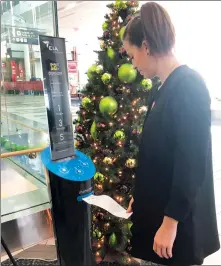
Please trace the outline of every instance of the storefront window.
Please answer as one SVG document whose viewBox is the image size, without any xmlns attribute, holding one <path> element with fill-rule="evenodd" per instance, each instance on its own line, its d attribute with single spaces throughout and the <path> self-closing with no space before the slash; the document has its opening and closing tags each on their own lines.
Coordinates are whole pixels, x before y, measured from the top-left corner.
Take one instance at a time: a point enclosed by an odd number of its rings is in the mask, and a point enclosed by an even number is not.
<svg viewBox="0 0 221 266">
<path fill-rule="evenodd" d="M 39 42 L 39 35 L 55 36 L 55 30 L 54 21 L 55 15 L 54 1 L 1 1 L 1 60 L 2 64 L 1 71 L 1 147 L 2 153 L 14 152 L 42 147 L 48 144 L 48 125 L 45 105 L 43 93 L 43 79 L 41 65 Z M 23 155 L 10 157 L 3 160 L 4 164 L 4 168 L 2 171 L 2 192 L 4 196 L 2 200 L 2 207 L 4 210 L 4 221 L 8 220 L 7 215 L 11 213 L 17 213 L 23 209 L 38 206 L 47 202 L 48 197 L 44 173 L 39 153 L 35 154 Z M 16 193 L 12 194 L 12 187 L 9 182 L 13 182 L 13 186 L 17 187 Z M 35 186 L 34 191 L 28 189 Z M 13 177 L 11 176 L 10 172 L 13 172 Z M 26 186 L 28 181 L 30 186 Z"/>
</svg>

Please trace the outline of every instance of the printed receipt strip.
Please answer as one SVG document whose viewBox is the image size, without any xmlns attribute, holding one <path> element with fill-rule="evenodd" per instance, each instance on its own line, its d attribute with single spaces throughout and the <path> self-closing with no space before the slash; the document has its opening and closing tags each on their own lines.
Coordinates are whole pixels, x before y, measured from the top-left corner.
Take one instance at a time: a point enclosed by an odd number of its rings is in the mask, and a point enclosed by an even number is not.
<svg viewBox="0 0 221 266">
<path fill-rule="evenodd" d="M 103 209 L 107 211 L 113 215 L 120 218 L 128 219 L 132 214 L 133 213 L 126 213 L 126 210 L 122 207 L 115 201 L 110 197 L 106 195 L 94 196 L 96 195 L 92 195 L 87 197 L 82 199 L 82 200 L 91 205 L 94 205 Z"/>
</svg>

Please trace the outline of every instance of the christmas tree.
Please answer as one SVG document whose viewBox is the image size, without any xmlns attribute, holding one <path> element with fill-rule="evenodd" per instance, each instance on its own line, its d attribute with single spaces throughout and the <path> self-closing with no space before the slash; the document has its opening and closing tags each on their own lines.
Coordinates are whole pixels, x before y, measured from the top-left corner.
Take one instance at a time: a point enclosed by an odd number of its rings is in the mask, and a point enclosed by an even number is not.
<svg viewBox="0 0 221 266">
<path fill-rule="evenodd" d="M 158 84 L 158 80 L 151 80 L 143 78 L 132 65 L 122 45 L 122 38 L 126 25 L 132 17 L 137 11 L 139 4 L 137 1 L 116 1 L 115 3 L 107 5 L 111 13 L 105 15 L 105 20 L 102 26 L 103 32 L 103 36 L 99 38 L 101 51 L 95 51 L 98 55 L 98 59 L 96 63 L 90 67 L 87 73 L 88 77 L 88 82 L 84 89 L 82 102 L 78 115 L 78 119 L 74 122 L 75 126 L 76 140 L 75 144 L 77 148 L 91 157 L 96 166 L 97 171 L 94 177 L 94 182 L 95 194 L 99 195 L 103 194 L 108 195 L 114 199 L 126 209 L 132 196 L 132 191 L 134 183 L 139 141 L 142 128 L 147 109 L 148 101 L 154 89 Z M 113 216 L 102 209 L 93 207 L 93 219 L 92 228 L 93 250 L 97 260 L 98 261 L 104 258 L 107 253 L 113 250 L 120 253 L 130 250 L 130 229 L 131 223 L 129 220 L 121 219 Z M 128 257 L 123 260 L 128 265 Z"/>
</svg>

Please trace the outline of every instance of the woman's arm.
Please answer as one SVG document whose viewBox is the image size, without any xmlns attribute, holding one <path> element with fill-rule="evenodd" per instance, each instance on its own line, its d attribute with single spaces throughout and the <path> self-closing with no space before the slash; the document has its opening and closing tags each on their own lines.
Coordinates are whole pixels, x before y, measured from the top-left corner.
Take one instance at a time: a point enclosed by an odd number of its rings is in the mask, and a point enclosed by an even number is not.
<svg viewBox="0 0 221 266">
<path fill-rule="evenodd" d="M 175 134 L 175 142 L 174 165 L 172 189 L 171 190 L 170 199 L 165 210 L 165 215 L 174 219 L 182 223 L 188 215 L 192 208 L 198 191 L 199 191 L 204 180 L 206 172 L 207 160 L 211 160 L 209 147 L 211 140 L 210 128 L 211 124 L 210 98 L 206 87 L 200 79 L 190 77 L 189 80 L 185 80 L 173 97 L 171 104 L 173 114 L 172 116 Z"/>
<path fill-rule="evenodd" d="M 172 187 L 169 201 L 165 209 L 165 216 L 162 224 L 155 236 L 153 247 L 154 251 L 162 258 L 171 258 L 173 245 L 176 237 L 178 222 L 184 222 L 192 208 L 197 194 L 200 189 L 205 177 L 206 171 L 207 160 L 211 160 L 211 156 L 209 147 L 211 139 L 210 130 L 211 121 L 210 104 L 210 98 L 206 86 L 198 79 L 191 77 L 187 81 L 187 78 L 176 91 L 171 99 L 170 107 L 172 111 L 172 121 L 175 138 L 174 166 Z"/>
</svg>

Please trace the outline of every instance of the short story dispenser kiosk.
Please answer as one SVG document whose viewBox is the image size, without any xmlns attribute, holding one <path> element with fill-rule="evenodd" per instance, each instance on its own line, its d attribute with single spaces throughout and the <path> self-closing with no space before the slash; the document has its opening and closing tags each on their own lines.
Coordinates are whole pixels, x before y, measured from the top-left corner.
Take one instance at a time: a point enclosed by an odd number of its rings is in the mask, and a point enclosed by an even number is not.
<svg viewBox="0 0 221 266">
<path fill-rule="evenodd" d="M 74 142 L 69 90 L 68 85 L 67 65 L 65 45 L 65 40 L 62 38 L 58 38 L 46 36 L 40 36 L 39 39 L 41 51 L 41 56 L 44 81 L 44 93 L 48 119 L 50 142 L 50 146 L 43 151 L 41 155 L 42 161 L 45 167 L 45 172 L 49 187 L 49 192 L 52 204 L 52 212 L 58 259 L 60 266 L 89 266 L 95 264 L 92 253 L 91 242 L 91 213 L 90 206 L 85 203 L 82 199 L 93 194 L 93 177 L 96 171 L 93 162 L 84 154 L 78 151 L 74 150 Z"/>
</svg>

